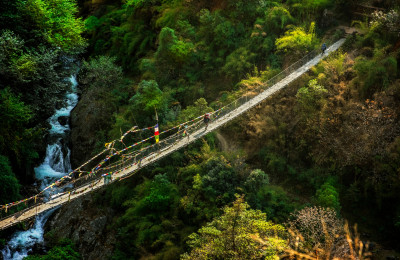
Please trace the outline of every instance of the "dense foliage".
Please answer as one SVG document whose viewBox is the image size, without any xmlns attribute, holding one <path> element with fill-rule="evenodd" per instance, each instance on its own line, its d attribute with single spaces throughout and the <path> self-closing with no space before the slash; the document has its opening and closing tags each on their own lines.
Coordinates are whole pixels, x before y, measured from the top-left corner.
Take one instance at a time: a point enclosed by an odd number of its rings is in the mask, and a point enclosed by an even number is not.
<svg viewBox="0 0 400 260">
<path fill-rule="evenodd" d="M 283 226 L 274 224 L 266 221 L 266 214 L 259 211 L 248 209 L 249 206 L 245 203 L 243 197 L 236 200 L 231 207 L 226 207 L 223 214 L 219 217 L 208 223 L 197 232 L 200 234 L 194 233 L 189 236 L 188 243 L 192 249 L 191 254 L 186 254 L 180 259 L 272 259 L 278 259 L 278 254 L 286 247 L 286 242 L 282 237 L 285 231 Z M 268 241 L 267 245 L 259 242 L 253 237 L 259 236 Z"/>
<path fill-rule="evenodd" d="M 0 115 L 2 123 L 0 127 L 1 138 L 0 143 L 0 155 L 8 158 L 7 162 L 20 181 L 27 183 L 32 182 L 33 176 L 33 166 L 37 163 L 38 153 L 42 153 L 44 149 L 43 139 L 44 129 L 48 127 L 45 121 L 53 112 L 64 92 L 70 86 L 64 79 L 71 74 L 65 67 L 68 62 L 65 55 L 80 52 L 85 46 L 85 41 L 81 35 L 83 31 L 83 22 L 75 16 L 78 10 L 74 1 L 65 1 L 19 0 L 17 1 L 1 1 L 0 6 L 0 100 Z M 9 175 L 8 171 L 2 171 L 0 176 L 5 178 Z M 15 191 L 8 194 L 15 199 Z"/>
<path fill-rule="evenodd" d="M 296 11 L 300 3 L 294 2 L 284 6 L 278 1 L 223 1 L 217 2 L 201 1 L 195 4 L 190 2 L 170 0 L 171 1 L 129 1 L 124 5 L 109 6 L 100 8 L 85 20 L 90 44 L 90 51 L 94 54 L 108 54 L 117 57 L 117 61 L 122 64 L 125 71 L 136 77 L 156 80 L 162 91 L 167 90 L 183 105 L 189 105 L 202 96 L 213 99 L 223 90 L 231 90 L 235 83 L 256 67 L 263 69 L 268 66 L 279 67 L 282 61 L 280 56 L 275 54 L 275 40 L 278 49 L 295 52 L 299 55 L 313 48 L 318 41 L 318 37 L 315 33 L 315 22 L 304 28 L 302 15 L 295 17 L 291 15 L 291 11 Z M 326 7 L 326 3 L 313 4 L 310 0 L 305 9 L 311 13 Z M 286 31 L 285 36 L 278 40 L 276 39 Z M 285 28 L 291 23 L 290 29 Z"/>
<path fill-rule="evenodd" d="M 218 134 L 210 134 L 188 147 L 142 170 L 128 181 L 118 182 L 95 194 L 92 198 L 99 207 L 110 208 L 115 214 L 106 229 L 115 232 L 115 244 L 111 259 L 275 259 L 283 254 L 294 257 L 355 259 L 367 256 L 358 234 L 352 234 L 343 218 L 359 223 L 367 230 L 374 230 L 371 238 L 397 247 L 400 228 L 400 181 L 398 177 L 400 166 L 400 129 L 399 8 L 392 0 L 381 1 L 382 11 L 373 13 L 370 21 L 356 21 L 351 24 L 358 29 L 356 34 L 349 35 L 343 49 L 324 60 L 285 90 L 226 127 Z M 86 57 L 82 62 L 78 78 L 81 98 L 72 115 L 73 164 L 78 165 L 133 126 L 146 127 L 159 123 L 161 130 L 214 110 L 243 94 L 247 94 L 299 58 L 326 42 L 340 38 L 344 33 L 335 26 L 349 21 L 351 10 L 358 10 L 358 1 L 326 0 L 220 0 L 140 0 L 78 1 L 82 18 L 76 18 L 78 7 L 73 0 L 20 0 L 0 2 L 0 68 L 0 118 L 4 124 L 0 125 L 0 204 L 20 197 L 20 184 L 38 156 L 45 121 L 56 105 L 59 97 L 68 87 L 64 80 L 66 73 L 64 56 L 80 53 L 88 43 Z M 70 242 L 61 242 L 44 256 L 33 256 L 29 259 L 80 259 Z M 139 141 L 140 135 L 129 138 Z"/>
<path fill-rule="evenodd" d="M 115 187 L 110 187 L 102 194 L 95 195 L 96 203 L 107 207 L 109 201 L 113 209 L 122 213 L 112 225 L 112 229 L 118 230 L 116 250 L 114 255 L 114 259 L 123 259 L 145 255 L 152 253 L 156 259 L 177 259 L 187 246 L 185 242 L 188 236 L 203 224 L 209 221 L 219 223 L 219 217 L 224 206 L 234 202 L 234 206 L 242 216 L 243 221 L 251 221 L 240 224 L 245 226 L 254 223 L 254 230 L 248 230 L 246 235 L 248 240 L 256 230 L 275 237 L 275 231 L 283 234 L 284 228 L 266 221 L 265 214 L 260 211 L 250 210 L 242 197 L 236 201 L 235 194 L 243 194 L 249 199 L 252 206 L 261 210 L 268 211 L 271 219 L 284 221 L 290 212 L 296 205 L 285 192 L 273 193 L 275 187 L 269 184 L 268 175 L 258 169 L 252 170 L 243 161 L 242 154 L 226 154 L 216 151 L 213 136 L 208 136 L 208 142 L 198 141 L 187 154 L 179 152 L 173 154 L 173 163 L 166 159 L 149 169 L 144 170 L 146 175 L 156 175 L 150 180 L 145 179 L 141 184 L 137 185 L 131 182 L 119 184 Z M 273 255 L 283 242 L 277 238 L 276 245 L 267 253 Z M 226 218 L 232 217 L 232 212 L 228 209 Z M 230 229 L 230 222 L 225 224 L 224 229 Z M 250 216 L 255 217 L 252 221 Z"/>
<path fill-rule="evenodd" d="M 313 68 L 311 72 L 293 85 L 288 92 L 291 96 L 280 95 L 272 100 L 264 107 L 248 116 L 248 121 L 240 123 L 241 128 L 246 129 L 246 141 L 253 159 L 262 162 L 263 168 L 272 178 L 295 185 L 293 192 L 314 197 L 315 203 L 322 206 L 332 208 L 351 218 L 360 223 L 381 228 L 378 238 L 396 242 L 399 209 L 397 205 L 399 182 L 395 180 L 399 168 L 398 153 L 399 116 L 398 59 L 398 49 L 393 31 L 386 30 L 377 20 L 364 27 L 363 35 L 349 37 L 346 44 L 347 53 L 337 53 Z M 266 140 L 264 144 L 260 143 L 259 139 Z"/>
<path fill-rule="evenodd" d="M 77 260 L 82 259 L 79 253 L 77 252 L 76 251 L 75 246 L 73 242 L 67 239 L 62 239 L 64 240 L 57 241 L 53 241 L 54 246 L 44 255 L 32 255 L 25 258 L 23 259 L 30 260 Z"/>
</svg>

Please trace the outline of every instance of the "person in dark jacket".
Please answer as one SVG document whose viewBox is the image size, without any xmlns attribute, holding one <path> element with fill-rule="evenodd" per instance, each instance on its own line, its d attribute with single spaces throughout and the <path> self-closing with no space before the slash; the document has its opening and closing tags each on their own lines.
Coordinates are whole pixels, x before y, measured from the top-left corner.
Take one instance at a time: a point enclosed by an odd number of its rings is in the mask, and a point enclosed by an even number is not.
<svg viewBox="0 0 400 260">
<path fill-rule="evenodd" d="M 324 54 L 326 49 L 327 49 L 326 43 L 323 43 L 321 47 L 322 53 L 323 54 Z"/>
<path fill-rule="evenodd" d="M 205 114 L 203 119 L 206 126 L 205 130 L 207 130 L 208 124 L 210 120 L 210 115 L 211 117 L 210 113 L 207 113 Z"/>
</svg>

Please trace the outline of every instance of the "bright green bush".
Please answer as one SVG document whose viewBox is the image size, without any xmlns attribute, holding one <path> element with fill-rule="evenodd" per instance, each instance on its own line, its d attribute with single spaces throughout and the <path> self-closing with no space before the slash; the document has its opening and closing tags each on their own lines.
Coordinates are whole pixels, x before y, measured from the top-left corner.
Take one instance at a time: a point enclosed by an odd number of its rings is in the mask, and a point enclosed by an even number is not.
<svg viewBox="0 0 400 260">
<path fill-rule="evenodd" d="M 265 17 L 262 21 L 258 21 L 260 22 L 265 26 L 266 32 L 270 33 L 274 33 L 278 35 L 283 31 L 286 26 L 294 22 L 294 19 L 290 13 L 285 7 L 281 6 L 277 6 L 269 9 L 265 13 Z"/>
<path fill-rule="evenodd" d="M 303 87 L 299 89 L 296 95 L 297 101 L 302 112 L 304 116 L 309 117 L 313 114 L 317 112 L 322 107 L 324 103 L 324 98 L 323 100 L 324 95 L 328 92 L 323 86 L 319 85 L 316 79 L 309 81 L 308 85 L 307 87 Z"/>
<path fill-rule="evenodd" d="M 338 212 L 340 211 L 341 205 L 340 207 L 339 195 L 335 187 L 328 181 L 329 182 L 326 182 L 317 190 L 316 195 L 317 204 L 323 207 L 327 207 L 332 208 Z"/>
<path fill-rule="evenodd" d="M 243 197 L 239 197 L 234 201 L 232 206 L 224 208 L 224 214 L 210 222 L 198 230 L 198 232 L 190 235 L 188 243 L 191 249 L 190 253 L 185 253 L 181 259 L 257 259 L 261 258 L 268 259 L 277 259 L 280 251 L 286 247 L 286 242 L 283 238 L 285 231 L 284 227 L 280 225 L 276 225 L 271 222 L 266 221 L 266 214 L 256 210 L 250 209 L 248 204 L 244 201 Z M 268 242 L 263 244 L 254 238 L 258 236 Z"/>
<path fill-rule="evenodd" d="M 167 112 L 168 106 L 168 98 L 159 88 L 157 82 L 153 80 L 147 81 L 144 80 L 139 83 L 138 89 L 136 93 L 130 100 L 130 102 L 132 105 L 131 109 L 134 111 L 135 115 L 139 115 L 138 122 L 145 122 L 146 118 L 149 122 L 150 117 L 155 119 L 156 111 L 157 110 L 160 120 L 164 120 L 163 114 Z"/>
<path fill-rule="evenodd" d="M 60 47 L 67 52 L 75 52 L 85 47 L 86 43 L 84 39 L 81 35 L 83 33 L 84 27 L 82 20 L 76 17 L 78 9 L 75 1 L 71 0 L 24 0 L 21 5 L 26 13 L 26 14 L 30 16 L 40 29 L 45 39 L 53 46 Z"/>
<path fill-rule="evenodd" d="M 284 53 L 290 55 L 294 55 L 294 57 L 298 58 L 306 55 L 308 51 L 310 51 L 318 44 L 318 39 L 315 34 L 315 24 L 316 23 L 312 22 L 307 33 L 304 28 L 300 27 L 293 27 L 286 31 L 284 36 L 276 40 L 276 47 L 278 52 Z"/>
<path fill-rule="evenodd" d="M 195 101 L 193 106 L 189 106 L 180 113 L 178 118 L 179 122 L 185 122 L 189 120 L 197 117 L 203 115 L 208 112 L 212 112 L 213 110 L 210 106 L 209 108 L 207 101 L 203 98 L 201 98 L 196 101 Z"/>
<path fill-rule="evenodd" d="M 179 40 L 175 34 L 175 31 L 170 28 L 166 27 L 161 30 L 159 37 L 159 46 L 155 55 L 156 61 L 159 63 L 165 63 L 167 59 L 174 62 L 177 64 L 181 64 L 186 62 L 194 46 L 189 42 L 189 43 Z"/>
<path fill-rule="evenodd" d="M 159 45 L 155 54 L 155 64 L 157 69 L 159 82 L 163 85 L 168 84 L 168 80 L 169 81 L 176 78 L 182 66 L 189 63 L 193 55 L 193 51 L 194 45 L 189 41 L 185 41 L 178 39 L 173 29 L 166 27 L 161 30 L 159 37 Z"/>
</svg>

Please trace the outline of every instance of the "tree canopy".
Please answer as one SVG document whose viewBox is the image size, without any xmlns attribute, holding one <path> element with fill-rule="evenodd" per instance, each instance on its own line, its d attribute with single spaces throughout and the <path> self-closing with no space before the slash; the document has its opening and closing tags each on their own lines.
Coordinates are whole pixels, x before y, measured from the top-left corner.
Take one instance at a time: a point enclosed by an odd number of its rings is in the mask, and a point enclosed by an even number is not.
<svg viewBox="0 0 400 260">
<path fill-rule="evenodd" d="M 83 49 L 86 45 L 85 40 L 82 36 L 84 25 L 82 20 L 76 17 L 78 10 L 76 2 L 73 0 L 21 0 L 20 5 L 23 6 L 23 12 L 30 17 L 37 25 L 45 40 L 53 46 L 62 48 L 65 52 L 75 52 Z"/>
<path fill-rule="evenodd" d="M 216 218 L 205 226 L 198 230 L 198 233 L 190 234 L 188 243 L 191 248 L 190 253 L 183 254 L 182 259 L 258 259 L 262 258 L 267 259 L 278 259 L 277 254 L 283 250 L 286 245 L 286 241 L 284 240 L 285 230 L 283 226 L 274 224 L 266 220 L 266 215 L 260 211 L 249 209 L 249 207 L 242 197 L 238 197 L 233 203 L 233 205 L 225 207 L 224 212 L 221 216 Z M 263 238 L 269 242 L 263 245 L 257 240 L 257 235 Z"/>
</svg>

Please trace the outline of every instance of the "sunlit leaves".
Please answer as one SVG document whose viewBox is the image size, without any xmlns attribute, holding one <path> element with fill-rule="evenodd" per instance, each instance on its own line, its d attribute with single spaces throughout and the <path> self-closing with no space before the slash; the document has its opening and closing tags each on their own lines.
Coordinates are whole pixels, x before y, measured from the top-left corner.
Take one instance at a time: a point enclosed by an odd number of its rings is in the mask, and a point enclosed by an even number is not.
<svg viewBox="0 0 400 260">
<path fill-rule="evenodd" d="M 323 103 L 321 99 L 322 99 L 324 95 L 328 92 L 323 86 L 319 85 L 316 79 L 310 81 L 307 87 L 303 87 L 299 89 L 296 95 L 298 103 L 299 103 L 300 107 L 302 110 L 306 115 L 310 115 L 314 112 L 319 108 L 320 108 Z"/>
<path fill-rule="evenodd" d="M 159 40 L 159 46 L 155 56 L 158 62 L 165 62 L 166 59 L 169 59 L 179 64 L 186 62 L 189 56 L 193 50 L 193 44 L 179 40 L 177 36 L 176 37 L 175 32 L 172 28 L 164 27 L 160 33 Z"/>
<path fill-rule="evenodd" d="M 193 118 L 195 118 L 204 114 L 208 112 L 212 112 L 214 110 L 213 109 L 209 107 L 207 101 L 203 98 L 201 98 L 196 101 L 195 101 L 193 106 L 191 105 L 190 105 L 180 113 L 179 118 L 181 122 L 184 122 Z"/>
<path fill-rule="evenodd" d="M 193 56 L 194 48 L 193 44 L 187 40 L 178 38 L 173 29 L 166 27 L 161 30 L 159 37 L 159 45 L 155 54 L 155 63 L 158 73 L 157 78 L 158 82 L 162 85 L 168 85 L 171 80 L 176 80 L 179 76 L 179 72 L 184 71 L 183 68 L 185 65 L 188 66 Z"/>
<path fill-rule="evenodd" d="M 83 49 L 86 44 L 81 35 L 84 29 L 84 26 L 82 20 L 76 17 L 78 10 L 75 1 L 71 0 L 25 0 L 24 8 L 23 10 L 36 22 L 44 37 L 51 45 L 59 47 L 68 52 L 72 52 Z"/>
<path fill-rule="evenodd" d="M 300 27 L 294 27 L 288 30 L 285 35 L 280 38 L 276 40 L 276 46 L 278 51 L 290 54 L 293 54 L 297 56 L 303 56 L 315 46 L 317 42 L 317 39 L 315 33 L 315 23 L 311 23 L 310 28 L 307 33 L 304 28 Z"/>
<path fill-rule="evenodd" d="M 21 56 L 14 62 L 15 69 L 18 73 L 18 74 L 22 75 L 21 79 L 28 78 L 29 78 L 35 73 L 37 69 L 37 65 L 34 57 L 28 54 L 26 54 Z"/>
<path fill-rule="evenodd" d="M 131 101 L 133 105 L 136 109 L 143 110 L 150 113 L 155 113 L 155 109 L 162 110 L 166 108 L 165 98 L 162 91 L 158 87 L 157 81 L 152 80 L 148 81 L 142 81 L 139 86 L 137 93 L 132 97 Z"/>
<path fill-rule="evenodd" d="M 272 259 L 276 259 L 278 253 L 285 248 L 286 242 L 282 237 L 286 231 L 283 226 L 274 224 L 266 221 L 266 215 L 260 211 L 249 209 L 248 203 L 244 202 L 243 197 L 238 197 L 231 207 L 225 207 L 223 215 L 214 219 L 214 220 L 203 227 L 196 233 L 190 235 L 188 243 L 192 251 L 183 255 L 181 259 L 258 259 L 263 258 Z M 263 244 L 262 240 L 269 241 Z"/>
<path fill-rule="evenodd" d="M 285 26 L 286 26 L 294 21 L 294 18 L 293 18 L 288 10 L 282 6 L 278 6 L 272 8 L 267 11 L 265 17 L 265 21 L 264 23 L 268 30 L 269 31 L 276 33 L 285 28 Z"/>
</svg>

